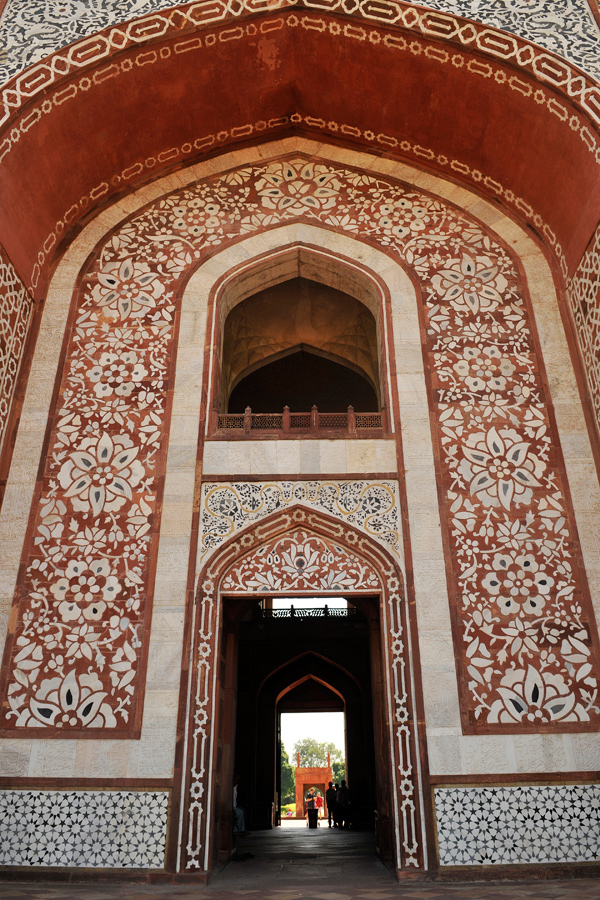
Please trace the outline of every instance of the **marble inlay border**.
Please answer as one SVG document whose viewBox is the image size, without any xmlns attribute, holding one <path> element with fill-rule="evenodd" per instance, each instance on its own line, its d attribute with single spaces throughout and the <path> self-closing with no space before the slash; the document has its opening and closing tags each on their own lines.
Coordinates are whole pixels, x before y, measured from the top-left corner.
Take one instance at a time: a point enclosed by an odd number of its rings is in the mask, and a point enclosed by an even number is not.
<svg viewBox="0 0 600 900">
<path fill-rule="evenodd" d="M 9 0 L 1 21 L 5 48 L 0 57 L 0 83 L 7 81 L 20 71 L 63 47 L 134 16 L 144 17 L 178 6 L 177 0 L 103 0 L 102 4 L 60 3 L 58 9 L 42 0 Z M 486 0 L 484 4 L 471 0 L 430 0 L 429 3 L 406 4 L 417 8 L 426 7 L 469 19 L 494 28 L 510 32 L 558 54 L 596 77 L 600 76 L 598 29 L 586 0 L 513 0 L 509 5 L 503 0 Z M 379 18 L 391 22 L 398 13 L 399 3 L 374 4 L 332 0 L 323 6 L 345 15 L 356 14 L 371 20 Z M 223 2 L 210 7 L 234 12 L 238 6 Z M 261 6 L 255 1 L 246 3 L 246 7 L 258 11 Z M 296 5 L 288 0 L 287 5 Z"/>
<path fill-rule="evenodd" d="M 380 43 L 388 52 L 418 55 L 423 52 L 435 63 L 467 69 L 470 74 L 483 79 L 491 79 L 526 98 L 536 109 L 543 105 L 548 116 L 559 119 L 570 134 L 575 133 L 600 165 L 600 141 L 589 121 L 600 125 L 600 87 L 563 62 L 538 52 L 528 44 L 521 46 L 516 39 L 504 34 L 500 43 L 493 41 L 488 30 L 479 32 L 475 26 L 432 20 L 433 12 L 417 14 L 412 6 L 412 14 L 403 16 L 401 26 L 426 37 L 436 37 L 467 49 L 477 49 L 489 58 L 486 62 L 431 45 L 425 48 L 392 30 L 382 36 L 381 30 L 333 21 L 311 15 L 291 15 L 212 33 L 204 31 L 206 20 L 199 24 L 192 17 L 183 30 L 203 31 L 203 37 L 178 41 L 157 51 L 147 49 L 153 38 L 169 36 L 173 27 L 170 18 L 162 23 L 163 27 L 138 34 L 135 29 L 92 45 L 93 52 L 71 61 L 67 57 L 75 52 L 72 47 L 50 64 L 44 63 L 27 73 L 3 92 L 5 135 L 0 147 L 0 162 L 19 142 L 21 138 L 58 107 L 105 81 L 126 76 L 136 65 L 151 66 L 172 54 L 191 51 L 214 52 L 222 41 L 251 40 L 284 27 L 328 30 L 335 38 Z M 383 151 L 397 151 L 418 161 L 434 162 L 452 174 L 486 188 L 539 230 L 556 255 L 564 276 L 568 273 L 564 252 L 553 230 L 530 204 L 501 183 L 457 158 L 452 159 L 406 140 L 403 134 L 376 134 L 346 122 L 326 121 L 314 115 L 295 113 L 266 121 L 246 122 L 217 134 L 202 134 L 180 146 L 165 147 L 154 156 L 135 161 L 108 182 L 101 182 L 67 209 L 43 242 L 31 274 L 31 287 L 37 288 L 45 262 L 74 220 L 117 187 L 149 173 L 159 164 L 181 162 L 203 151 L 214 151 L 232 140 L 264 134 L 301 122 L 328 135 L 360 139 Z M 107 65 L 53 93 L 48 91 L 57 79 L 70 71 L 83 74 L 120 46 L 137 47 L 143 36 L 144 44 L 134 58 Z M 501 60 L 534 75 L 539 87 L 507 71 Z M 18 112 L 21 102 L 29 101 L 43 90 L 45 98 L 20 118 Z M 558 102 L 555 91 L 563 94 L 567 103 Z M 573 114 L 572 104 L 580 107 L 581 115 Z M 545 82 L 552 90 L 545 90 L 540 82 Z"/>
<path fill-rule="evenodd" d="M 221 650 L 219 645 L 222 614 L 221 593 L 234 586 L 245 563 L 256 570 L 261 567 L 257 560 L 262 552 L 268 552 L 270 544 L 293 544 L 295 535 L 301 529 L 305 546 L 311 542 L 330 545 L 332 551 L 321 564 L 308 571 L 304 587 L 318 594 L 323 590 L 317 569 L 326 581 L 338 577 L 340 568 L 348 575 L 348 563 L 352 559 L 365 568 L 371 588 L 380 593 L 380 606 L 387 731 L 389 743 L 392 802 L 390 812 L 395 834 L 395 861 L 398 868 L 422 868 L 424 851 L 421 819 L 417 719 L 414 695 L 414 671 L 405 586 L 396 562 L 380 545 L 360 530 L 319 511 L 293 505 L 251 525 L 223 544 L 200 573 L 192 627 L 193 641 L 190 670 L 186 757 L 183 768 L 184 781 L 180 848 L 183 867 L 191 870 L 210 868 L 211 843 L 218 839 L 211 832 L 215 766 L 214 751 L 218 738 L 215 728 L 216 671 Z M 286 559 L 283 553 L 269 568 L 276 578 L 285 578 Z"/>
<path fill-rule="evenodd" d="M 566 292 L 584 365 L 584 370 L 597 425 L 600 430 L 600 227 L 599 225 L 573 276 L 569 281 Z"/>
<path fill-rule="evenodd" d="M 20 368 L 34 308 L 34 301 L 21 281 L 6 254 L 0 248 L 0 453 L 2 448 Z"/>
<path fill-rule="evenodd" d="M 480 52 L 491 62 L 502 60 L 547 84 L 581 107 L 597 125 L 600 120 L 600 88 L 595 77 L 587 76 L 567 61 L 523 39 L 474 22 L 398 0 L 355 0 L 350 14 L 345 9 L 346 0 L 297 0 L 298 14 L 336 13 L 362 25 L 349 25 L 357 39 L 379 42 L 381 37 L 369 32 L 369 25 L 395 26 L 421 37 Z M 144 46 L 143 66 L 153 62 L 158 53 L 148 49 L 153 42 L 179 36 L 183 39 L 174 45 L 175 53 L 198 52 L 215 46 L 219 40 L 227 41 L 246 34 L 255 35 L 257 26 L 251 23 L 227 30 L 220 37 L 212 36 L 204 44 L 201 37 L 191 40 L 188 35 L 234 20 L 249 19 L 257 10 L 256 0 L 198 0 L 177 7 L 176 12 L 167 10 L 111 27 L 59 50 L 11 80 L 1 90 L 0 125 L 4 125 L 20 108 L 69 75 L 84 75 L 87 69 L 109 59 L 118 51 Z M 26 130 L 44 114 L 48 114 L 57 99 L 45 103 L 42 111 L 27 114 Z M 113 63 L 94 75 L 102 81 L 115 76 L 121 68 Z M 409 46 L 399 32 L 392 30 L 384 44 Z M 289 0 L 274 0 L 269 5 L 269 12 L 290 10 Z M 75 87 L 72 83 L 67 90 L 60 92 L 58 104 L 68 99 Z M 307 26 L 322 31 L 326 26 L 317 17 Z M 91 87 L 91 81 L 84 76 L 80 84 L 84 91 Z M 160 52 L 168 57 L 172 49 L 163 45 Z M 336 35 L 348 31 L 337 23 Z M 436 58 L 436 47 L 428 52 Z"/>
</svg>

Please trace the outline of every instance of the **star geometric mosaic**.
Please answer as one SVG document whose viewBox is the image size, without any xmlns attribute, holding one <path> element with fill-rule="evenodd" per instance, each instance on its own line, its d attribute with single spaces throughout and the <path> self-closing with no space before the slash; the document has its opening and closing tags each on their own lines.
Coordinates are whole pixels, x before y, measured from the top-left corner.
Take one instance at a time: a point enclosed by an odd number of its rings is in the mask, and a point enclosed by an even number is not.
<svg viewBox="0 0 600 900">
<path fill-rule="evenodd" d="M 528 785 L 505 787 L 455 787 L 434 789 L 440 866 L 567 863 L 600 861 L 600 785 Z"/>
<path fill-rule="evenodd" d="M 98 868 L 164 868 L 164 863 L 169 796 L 167 792 L 123 791 L 77 791 L 3 790 L 0 794 L 0 866 L 48 866 Z"/>
</svg>

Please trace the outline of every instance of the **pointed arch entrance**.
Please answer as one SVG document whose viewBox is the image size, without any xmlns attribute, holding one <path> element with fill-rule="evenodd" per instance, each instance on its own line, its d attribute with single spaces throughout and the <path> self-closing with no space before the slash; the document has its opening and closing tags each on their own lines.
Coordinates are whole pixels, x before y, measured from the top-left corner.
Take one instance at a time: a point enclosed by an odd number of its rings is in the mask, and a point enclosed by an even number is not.
<svg viewBox="0 0 600 900">
<path fill-rule="evenodd" d="M 370 656 L 369 703 L 361 707 L 372 716 L 377 776 L 373 797 L 378 813 L 378 845 L 390 848 L 390 862 L 397 870 L 423 867 L 422 811 L 417 754 L 417 716 L 411 676 L 413 669 L 404 580 L 399 567 L 386 550 L 366 534 L 323 513 L 298 506 L 268 517 L 232 538 L 216 552 L 200 574 L 193 613 L 181 809 L 181 868 L 186 870 L 211 869 L 220 854 L 225 856 L 231 847 L 231 785 L 233 776 L 238 677 L 239 626 L 265 593 L 339 595 L 341 588 L 361 612 L 367 625 Z M 309 652 L 275 666 L 261 685 L 263 697 L 275 699 L 286 687 L 309 674 L 319 674 Z M 359 696 L 360 690 L 343 666 L 324 658 L 319 668 L 328 669 L 324 682 L 344 682 L 342 693 Z"/>
<path fill-rule="evenodd" d="M 346 778 L 352 786 L 353 800 L 353 824 L 361 828 L 373 828 L 377 800 L 386 790 L 376 786 L 376 773 L 384 767 L 376 763 L 374 748 L 374 708 L 379 706 L 379 696 L 373 704 L 373 690 L 379 688 L 372 678 L 372 671 L 381 672 L 381 659 L 376 647 L 371 647 L 372 632 L 376 640 L 380 629 L 376 598 L 364 598 L 363 610 L 350 606 L 350 611 L 358 615 L 330 619 L 330 623 L 310 617 L 299 626 L 294 637 L 281 628 L 273 629 L 272 640 L 284 640 L 289 661 L 273 668 L 272 672 L 261 684 L 257 699 L 257 731 L 266 732 L 267 740 L 262 742 L 262 747 L 280 749 L 279 733 L 276 742 L 274 728 L 279 729 L 281 714 L 293 712 L 343 712 L 345 721 L 345 741 L 342 747 L 346 763 Z M 273 768 L 272 760 L 256 753 L 256 770 L 266 785 Z M 311 649 L 294 656 L 294 646 L 308 639 L 312 629 Z M 238 756 L 244 739 L 237 736 Z M 275 768 L 277 776 L 281 764 L 276 756 Z M 305 812 L 296 808 L 296 814 L 299 818 Z M 279 794 L 280 786 L 278 776 L 275 784 Z M 294 767 L 297 761 L 290 755 L 290 761 Z M 386 861 L 393 862 L 389 853 Z"/>
</svg>

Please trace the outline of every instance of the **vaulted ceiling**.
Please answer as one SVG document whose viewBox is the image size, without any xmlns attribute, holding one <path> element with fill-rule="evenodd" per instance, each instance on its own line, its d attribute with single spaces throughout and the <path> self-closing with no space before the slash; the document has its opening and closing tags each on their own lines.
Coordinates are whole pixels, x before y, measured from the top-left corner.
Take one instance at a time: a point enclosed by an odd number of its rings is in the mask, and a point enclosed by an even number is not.
<svg viewBox="0 0 600 900">
<path fill-rule="evenodd" d="M 105 204 L 159 175 L 245 142 L 255 143 L 297 133 L 417 163 L 467 186 L 502 205 L 539 235 L 565 278 L 576 266 L 600 217 L 600 90 L 594 81 L 563 61 L 517 37 L 407 3 L 394 2 L 398 24 L 385 26 L 391 4 L 339 14 L 300 6 L 270 13 L 221 12 L 221 23 L 203 23 L 208 16 L 206 3 L 191 3 L 107 30 L 56 52 L 4 88 L 0 140 L 0 239 L 24 282 L 42 297 L 55 261 L 78 228 Z"/>
</svg>

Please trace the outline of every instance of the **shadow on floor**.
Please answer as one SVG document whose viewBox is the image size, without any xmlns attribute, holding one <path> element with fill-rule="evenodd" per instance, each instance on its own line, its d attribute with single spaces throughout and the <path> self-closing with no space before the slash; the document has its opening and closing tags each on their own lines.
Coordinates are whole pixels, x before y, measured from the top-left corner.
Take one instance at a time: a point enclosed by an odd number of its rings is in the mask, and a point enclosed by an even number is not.
<svg viewBox="0 0 600 900">
<path fill-rule="evenodd" d="M 215 875 L 207 887 L 191 884 L 184 885 L 115 883 L 76 884 L 0 882 L 0 899 L 7 900 L 339 900 L 600 900 L 600 878 L 564 881 L 481 883 L 397 882 L 375 855 L 375 836 L 368 832 L 340 832 L 323 825 L 319 829 L 309 830 L 300 823 L 237 839 L 238 853 L 253 855 L 242 862 L 231 862 Z"/>
</svg>

